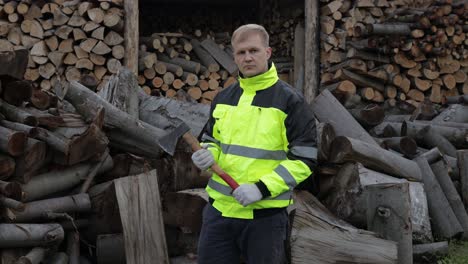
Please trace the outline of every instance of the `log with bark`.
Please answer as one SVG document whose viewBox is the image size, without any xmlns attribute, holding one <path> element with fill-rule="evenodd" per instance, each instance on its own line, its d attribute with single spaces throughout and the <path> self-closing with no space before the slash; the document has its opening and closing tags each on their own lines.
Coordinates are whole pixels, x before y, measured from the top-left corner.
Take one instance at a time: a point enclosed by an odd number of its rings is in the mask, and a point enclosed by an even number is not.
<svg viewBox="0 0 468 264">
<path fill-rule="evenodd" d="M 314 197 L 305 191 L 295 193 L 296 202 L 292 213 L 292 227 L 290 240 L 291 248 L 291 259 L 293 263 L 326 263 L 335 262 L 358 263 L 397 263 L 397 246 L 395 242 L 381 239 L 371 232 L 358 229 L 335 217 Z"/>
</svg>

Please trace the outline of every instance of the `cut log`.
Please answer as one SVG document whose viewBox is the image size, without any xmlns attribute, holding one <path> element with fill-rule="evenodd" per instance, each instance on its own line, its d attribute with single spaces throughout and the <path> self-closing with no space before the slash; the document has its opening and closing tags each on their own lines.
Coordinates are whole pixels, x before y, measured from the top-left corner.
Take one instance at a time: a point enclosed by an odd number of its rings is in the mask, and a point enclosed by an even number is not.
<svg viewBox="0 0 468 264">
<path fill-rule="evenodd" d="M 91 163 L 83 163 L 76 165 L 70 166 L 65 169 L 48 172 L 34 177 L 27 183 L 23 185 L 24 195 L 24 201 L 31 201 L 36 200 L 57 192 L 67 190 L 79 184 L 86 176 L 92 165 Z M 112 159 L 108 158 L 98 173 L 102 173 L 112 168 L 113 164 Z"/>
<path fill-rule="evenodd" d="M 384 239 L 392 240 L 398 243 L 398 263 L 405 264 L 413 264 L 412 243 L 412 238 L 411 211 L 409 187 L 409 183 L 383 183 L 371 185 L 367 187 L 368 191 L 367 203 L 368 207 L 367 214 L 368 229 L 382 235 Z"/>
<path fill-rule="evenodd" d="M 0 149 L 3 152 L 15 157 L 23 154 L 24 152 L 27 140 L 27 137 L 25 133 L 11 130 L 7 128 L 3 127 L 0 126 Z"/>
<path fill-rule="evenodd" d="M 85 119 L 90 120 L 100 107 L 105 108 L 105 115 L 104 122 L 107 127 L 117 128 L 132 137 L 146 143 L 149 147 L 154 148 L 155 155 L 162 154 L 162 149 L 159 140 L 168 133 L 165 131 L 152 126 L 144 122 L 137 120 L 104 100 L 85 87 L 76 82 L 70 82 L 70 88 L 67 92 L 65 98 L 73 104 L 77 110 Z"/>
<path fill-rule="evenodd" d="M 208 201 L 208 195 L 204 189 L 189 189 L 189 190 L 167 193 L 164 197 L 163 208 L 166 208 L 163 212 L 164 220 L 165 224 L 181 228 L 187 231 L 194 233 L 200 232 L 202 223 L 202 212 L 204 207 Z M 187 205 L 194 210 L 187 211 Z"/>
<path fill-rule="evenodd" d="M 0 55 L 0 64 L 4 66 L 0 68 L 0 75 L 7 75 L 20 80 L 23 79 L 27 66 L 28 62 L 28 50 L 24 49 L 8 52 L 2 52 Z"/>
<path fill-rule="evenodd" d="M 355 108 L 356 109 L 351 109 L 350 112 L 355 119 L 364 127 L 371 127 L 375 126 L 379 124 L 383 121 L 384 117 L 384 109 L 381 107 L 375 104 L 370 104 L 365 106 L 365 107 L 361 109 Z"/>
<path fill-rule="evenodd" d="M 358 229 L 335 217 L 315 198 L 309 193 L 304 191 L 296 193 L 293 215 L 291 237 L 290 235 L 291 253 L 291 259 L 293 263 L 336 263 L 340 262 L 353 263 L 397 263 L 397 246 L 395 242 L 381 239 L 376 237 L 374 233 Z M 358 248 L 361 250 L 353 250 L 353 248 Z"/>
<path fill-rule="evenodd" d="M 432 222 L 432 228 L 436 236 L 446 238 L 450 238 L 464 231 L 463 230 L 458 221 L 434 174 L 431 169 L 430 165 L 424 157 L 417 157 L 415 160 L 420 168 L 423 176 L 424 189 L 427 195 L 428 201 L 429 212 Z"/>
<path fill-rule="evenodd" d="M 0 247 L 5 248 L 26 247 L 43 246 L 47 246 L 58 245 L 64 238 L 64 231 L 60 225 L 55 223 L 53 224 L 0 224 L 0 232 L 2 236 L 0 240 Z"/>
<path fill-rule="evenodd" d="M 461 147 L 466 146 L 466 138 L 463 136 L 468 130 L 467 128 L 456 128 L 439 125 L 434 124 L 430 124 L 419 122 L 414 122 L 404 121 L 401 128 L 401 136 L 407 136 L 417 139 L 415 140 L 421 139 L 421 133 L 426 126 L 430 126 L 432 131 L 433 130 L 450 141 L 453 145 L 457 147 Z"/>
<path fill-rule="evenodd" d="M 21 104 L 25 101 L 28 101 L 31 96 L 32 92 L 32 86 L 30 82 L 26 81 L 22 80 L 24 81 L 15 81 L 9 82 L 5 85 L 2 87 L 3 93 L 3 99 L 8 103 L 15 106 L 19 106 Z"/>
<path fill-rule="evenodd" d="M 193 38 L 190 42 L 192 46 L 195 53 L 200 60 L 203 66 L 207 67 L 207 69 L 211 72 L 218 72 L 220 68 L 219 65 L 215 60 L 210 54 L 210 53 L 203 48 L 198 40 L 194 39 Z"/>
<path fill-rule="evenodd" d="M 457 152 L 457 162 L 459 169 L 460 178 L 461 186 L 461 190 L 462 200 L 464 204 L 465 208 L 468 208 L 468 152 L 465 150 L 460 150 L 458 151 Z"/>
<path fill-rule="evenodd" d="M 15 171 L 15 160 L 11 157 L 6 155 L 0 154 L 0 180 L 4 180 L 9 178 Z"/>
<path fill-rule="evenodd" d="M 352 116 L 340 103 L 329 91 L 325 90 L 317 97 L 312 104 L 312 110 L 320 122 L 329 123 L 333 126 L 337 136 L 342 136 L 346 135 L 363 141 L 373 145 L 378 146 L 374 139 L 364 130 L 358 122 L 356 122 Z"/>
<path fill-rule="evenodd" d="M 449 203 L 463 230 L 463 236 L 466 240 L 468 237 L 468 214 L 458 193 L 448 173 L 448 169 L 442 160 L 430 165 L 432 170 L 446 197 Z"/>
<path fill-rule="evenodd" d="M 325 200 L 326 205 L 333 210 L 334 213 L 342 219 L 358 227 L 366 228 L 367 224 L 366 219 L 367 208 L 366 203 L 367 191 L 366 187 L 373 184 L 386 183 L 394 183 L 407 182 L 403 179 L 399 179 L 374 171 L 368 169 L 357 163 L 351 162 L 343 165 L 332 182 L 332 190 L 329 195 Z M 430 225 L 428 208 L 424 191 L 421 183 L 414 182 L 410 182 L 411 209 L 411 219 L 413 227 L 413 237 L 414 241 L 423 242 L 430 242 L 433 240 Z"/>
<path fill-rule="evenodd" d="M 28 138 L 25 148 L 25 153 L 16 159 L 16 166 L 14 175 L 14 179 L 19 182 L 24 183 L 29 181 L 32 176 L 36 175 L 38 170 L 45 165 L 46 161 L 47 147 L 45 143 L 41 141 L 32 138 Z"/>
<path fill-rule="evenodd" d="M 344 80 L 348 80 L 360 86 L 367 87 L 371 87 L 381 92 L 385 92 L 385 87 L 383 83 L 374 80 L 357 74 L 352 72 L 345 69 L 341 69 L 336 72 L 334 77 L 335 79 Z"/>
<path fill-rule="evenodd" d="M 200 63 L 195 62 L 186 60 L 181 58 L 175 57 L 177 58 L 170 58 L 164 55 L 162 55 L 158 57 L 161 61 L 178 65 L 182 67 L 184 71 L 190 72 L 196 74 L 198 74 L 200 70 Z"/>
<path fill-rule="evenodd" d="M 24 256 L 21 256 L 16 263 L 17 264 L 37 264 L 42 262 L 40 261 L 43 261 L 46 255 L 46 248 L 42 247 L 36 247 L 34 248 Z"/>
<path fill-rule="evenodd" d="M 354 161 L 361 162 L 363 165 L 375 170 L 384 172 L 397 177 L 405 178 L 411 180 L 421 181 L 422 177 L 421 172 L 416 163 L 410 160 L 401 157 L 389 151 L 382 149 L 378 146 L 372 145 L 365 142 L 347 137 L 341 136 L 334 139 L 331 146 L 330 158 L 332 162 L 341 163 L 347 161 Z"/>
</svg>

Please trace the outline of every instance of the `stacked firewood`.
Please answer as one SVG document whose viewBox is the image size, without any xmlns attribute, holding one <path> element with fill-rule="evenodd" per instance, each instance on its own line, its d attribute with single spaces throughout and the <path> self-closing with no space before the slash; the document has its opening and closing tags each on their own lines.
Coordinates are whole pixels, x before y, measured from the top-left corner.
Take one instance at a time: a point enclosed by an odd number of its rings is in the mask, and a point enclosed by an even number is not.
<svg viewBox="0 0 468 264">
<path fill-rule="evenodd" d="M 0 1 L 0 7 L 2 11 L 0 17 L 0 51 L 7 51 L 25 48 L 31 51 L 27 70 L 25 76 L 26 80 L 34 81 L 42 90 L 49 90 L 57 80 L 81 80 L 94 89 L 102 87 L 107 79 L 120 68 L 125 52 L 123 44 L 123 17 L 122 1 L 117 0 L 109 1 L 74 1 L 56 0 L 48 2 L 23 0 L 25 1 Z"/>
<path fill-rule="evenodd" d="M 138 83 L 142 86 L 146 93 L 156 95 L 163 95 L 167 97 L 174 97 L 178 94 L 185 92 L 192 100 L 204 103 L 210 103 L 218 91 L 232 84 L 236 81 L 237 67 L 233 59 L 231 46 L 224 43 L 230 43 L 230 36 L 226 32 L 223 44 L 216 42 L 216 38 L 207 38 L 203 39 L 179 33 L 172 33 L 158 34 L 156 33 L 149 37 L 144 37 L 140 38 L 139 64 L 139 70 Z"/>
<path fill-rule="evenodd" d="M 395 1 L 337 0 L 324 2 L 321 11 L 321 39 L 322 89 L 327 89 L 335 93 L 357 94 L 362 100 L 381 103 L 385 101 L 390 106 L 395 106 L 396 102 L 403 101 L 417 106 L 426 98 L 435 103 L 441 103 L 444 97 L 468 93 L 467 73 L 468 69 L 468 51 L 466 47 L 468 41 L 466 37 L 468 5 L 465 1 L 442 0 L 417 3 L 413 1 Z"/>
<path fill-rule="evenodd" d="M 325 90 L 312 102 L 312 109 L 320 123 L 318 127 L 318 143 L 320 166 L 314 177 L 319 178 L 320 189 L 318 197 L 334 215 L 354 226 L 378 233 L 385 239 L 397 242 L 399 263 L 412 263 L 413 256 L 432 263 L 436 254 L 447 254 L 447 240 L 458 238 L 466 239 L 468 235 L 468 172 L 466 168 L 468 154 L 466 137 L 468 130 L 466 113 L 468 109 L 462 96 L 448 97 L 449 102 L 454 103 L 437 110 L 428 99 L 417 108 L 410 104 L 387 111 L 381 106 L 374 104 L 364 104 L 352 109 L 346 109 L 331 92 Z M 312 239 L 299 234 L 315 228 L 311 227 L 296 226 L 302 230 L 297 232 L 301 240 L 293 245 L 293 258 L 301 259 L 300 263 L 306 263 L 314 258 L 305 258 L 304 244 L 316 249 L 322 249 L 319 236 Z M 350 245 L 342 245 L 345 250 Z"/>
<path fill-rule="evenodd" d="M 135 76 L 127 70 L 122 70 L 110 79 L 99 95 L 77 82 L 58 82 L 53 91 L 42 91 L 23 78 L 28 64 L 28 50 L 0 52 L 0 78 L 2 85 L 0 91 L 0 232 L 0 262 L 5 264 L 20 263 L 69 263 L 79 263 L 80 259 L 100 259 L 99 263 L 117 263 L 126 259 L 116 256 L 114 244 L 125 228 L 135 226 L 134 222 L 130 223 L 125 210 L 139 208 L 120 196 L 136 181 L 127 182 L 128 176 L 142 174 L 142 181 L 150 180 L 151 184 L 144 184 L 154 199 L 165 196 L 169 192 L 205 185 L 207 177 L 200 177 L 200 172 L 191 165 L 190 154 L 184 145 L 178 146 L 173 158 L 165 155 L 159 141 L 182 122 L 186 122 L 194 133 L 199 133 L 207 118 L 208 106 L 181 102 L 164 98 L 150 97 L 139 91 Z M 158 233 L 162 251 L 157 254 L 167 257 L 162 216 L 159 225 L 145 220 L 150 226 L 142 230 L 149 234 Z M 162 215 L 161 205 L 159 201 L 142 212 L 149 216 Z M 86 245 L 98 249 L 91 254 L 85 251 L 80 254 L 80 245 Z M 181 246 L 170 244 L 169 252 L 172 257 Z M 180 236 L 180 230 L 169 231 L 170 237 Z M 128 240 L 132 236 L 141 234 L 129 231 L 124 238 Z M 173 141 L 175 149 L 178 138 L 170 138 L 165 141 Z M 129 216 L 138 216 L 132 220 L 139 221 L 138 214 L 128 212 Z M 120 248 L 120 252 L 130 254 L 128 250 Z M 37 104 L 46 100 L 49 104 Z M 114 210 L 120 205 L 121 212 Z"/>
</svg>

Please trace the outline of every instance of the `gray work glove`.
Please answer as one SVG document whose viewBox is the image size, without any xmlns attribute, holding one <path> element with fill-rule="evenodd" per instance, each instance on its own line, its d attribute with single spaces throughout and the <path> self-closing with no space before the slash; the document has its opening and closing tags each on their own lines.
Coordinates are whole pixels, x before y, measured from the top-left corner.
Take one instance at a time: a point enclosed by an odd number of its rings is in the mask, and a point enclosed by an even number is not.
<svg viewBox="0 0 468 264">
<path fill-rule="evenodd" d="M 255 184 L 241 184 L 239 187 L 234 190 L 233 195 L 237 201 L 245 207 L 246 206 L 250 204 L 258 201 L 262 199 L 262 194 L 258 188 Z"/>
<path fill-rule="evenodd" d="M 207 149 L 207 145 L 204 145 L 203 148 L 193 153 L 191 158 L 193 162 L 198 168 L 202 170 L 206 170 L 211 167 L 214 163 L 214 158 L 211 152 Z"/>
</svg>

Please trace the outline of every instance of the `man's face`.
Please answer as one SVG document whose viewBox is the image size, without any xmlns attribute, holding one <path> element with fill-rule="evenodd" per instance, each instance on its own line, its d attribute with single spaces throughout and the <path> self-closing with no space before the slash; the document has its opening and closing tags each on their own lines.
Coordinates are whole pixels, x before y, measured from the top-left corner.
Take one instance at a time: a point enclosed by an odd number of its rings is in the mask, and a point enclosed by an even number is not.
<svg viewBox="0 0 468 264">
<path fill-rule="evenodd" d="M 237 40 L 233 43 L 234 59 L 238 67 L 240 72 L 246 77 L 250 77 L 266 72 L 268 69 L 268 60 L 271 56 L 271 47 L 266 47 L 258 33 L 244 33 L 248 34 Z"/>
</svg>

